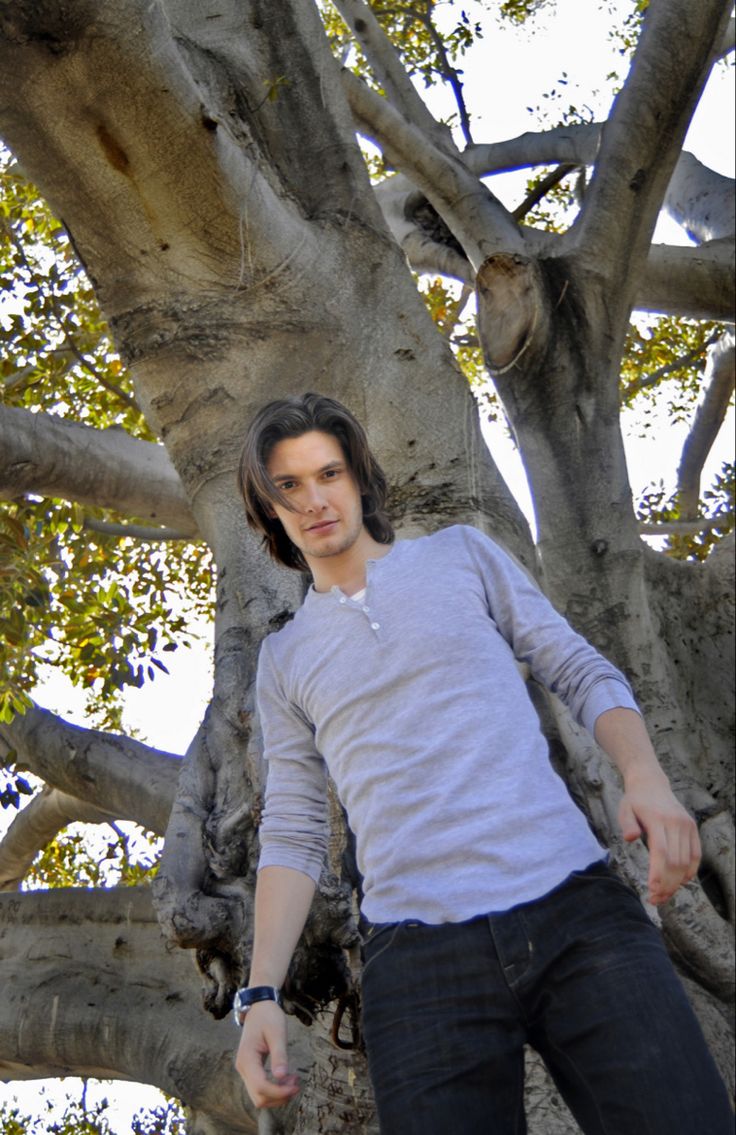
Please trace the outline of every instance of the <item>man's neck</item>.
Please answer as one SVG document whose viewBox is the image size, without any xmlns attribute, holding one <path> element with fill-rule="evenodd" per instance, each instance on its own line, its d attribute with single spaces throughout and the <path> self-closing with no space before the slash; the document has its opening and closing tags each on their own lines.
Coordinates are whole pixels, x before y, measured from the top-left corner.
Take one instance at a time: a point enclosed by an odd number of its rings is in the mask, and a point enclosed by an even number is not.
<svg viewBox="0 0 736 1135">
<path fill-rule="evenodd" d="M 366 564 L 368 560 L 379 559 L 389 552 L 391 545 L 382 544 L 373 539 L 369 532 L 364 528 L 359 539 L 351 547 L 341 554 L 333 556 L 317 557 L 308 556 L 307 561 L 313 577 L 315 591 L 326 592 L 337 586 L 347 595 L 351 595 L 366 587 Z"/>
</svg>

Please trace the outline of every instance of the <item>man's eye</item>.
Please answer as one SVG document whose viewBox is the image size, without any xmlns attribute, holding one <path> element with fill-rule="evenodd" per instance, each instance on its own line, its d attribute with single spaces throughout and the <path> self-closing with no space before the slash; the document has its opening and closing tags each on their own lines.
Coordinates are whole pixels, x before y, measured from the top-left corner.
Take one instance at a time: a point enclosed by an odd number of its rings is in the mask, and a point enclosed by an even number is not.
<svg viewBox="0 0 736 1135">
<path fill-rule="evenodd" d="M 287 481 L 280 484 L 281 491 L 289 491 L 295 487 L 295 481 Z"/>
</svg>

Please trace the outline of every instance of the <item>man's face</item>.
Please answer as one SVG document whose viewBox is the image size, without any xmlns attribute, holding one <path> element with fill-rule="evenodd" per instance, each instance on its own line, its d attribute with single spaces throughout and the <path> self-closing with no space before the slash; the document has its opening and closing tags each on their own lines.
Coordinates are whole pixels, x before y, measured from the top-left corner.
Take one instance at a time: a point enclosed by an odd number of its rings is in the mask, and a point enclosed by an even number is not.
<svg viewBox="0 0 736 1135">
<path fill-rule="evenodd" d="M 298 437 L 284 439 L 274 446 L 266 463 L 269 476 L 291 505 L 291 510 L 275 500 L 270 503 L 291 542 L 298 547 L 307 561 L 339 556 L 352 548 L 364 532 L 362 508 L 359 489 L 338 440 L 334 436 L 318 431 L 311 431 Z"/>
</svg>

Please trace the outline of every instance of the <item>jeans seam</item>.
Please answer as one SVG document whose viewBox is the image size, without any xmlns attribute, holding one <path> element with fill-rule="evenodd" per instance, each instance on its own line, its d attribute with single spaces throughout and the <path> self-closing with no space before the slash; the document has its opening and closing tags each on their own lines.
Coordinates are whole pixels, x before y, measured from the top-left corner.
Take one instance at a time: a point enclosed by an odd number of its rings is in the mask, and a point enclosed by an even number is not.
<svg viewBox="0 0 736 1135">
<path fill-rule="evenodd" d="M 610 1131 L 602 1116 L 596 1094 L 592 1089 L 587 1077 L 579 1066 L 573 1056 L 561 1049 L 545 1034 L 546 1047 L 557 1055 L 560 1064 L 565 1063 L 571 1067 L 586 1090 L 589 1099 L 592 1103 L 598 1120 L 601 1135 L 617 1135 Z M 551 1074 L 552 1072 L 543 1054 L 539 1053 Z M 570 1104 L 566 1099 L 574 1118 L 578 1121 Z M 560 1087 L 561 1094 L 565 1099 L 565 1094 Z M 581 1130 L 585 1129 L 581 1125 Z"/>
<path fill-rule="evenodd" d="M 486 919 L 498 965 L 498 971 L 517 1007 L 520 1021 L 524 1024 L 527 1035 L 529 1034 L 530 1024 L 523 1001 L 516 988 L 516 979 L 512 983 L 507 975 L 496 940 L 493 925 L 493 916 L 489 915 Z M 531 937 L 526 922 L 517 910 L 517 914 L 523 922 L 528 942 L 531 943 Z M 530 969 L 528 964 L 525 973 Z M 518 980 L 523 980 L 523 975 Z"/>
</svg>

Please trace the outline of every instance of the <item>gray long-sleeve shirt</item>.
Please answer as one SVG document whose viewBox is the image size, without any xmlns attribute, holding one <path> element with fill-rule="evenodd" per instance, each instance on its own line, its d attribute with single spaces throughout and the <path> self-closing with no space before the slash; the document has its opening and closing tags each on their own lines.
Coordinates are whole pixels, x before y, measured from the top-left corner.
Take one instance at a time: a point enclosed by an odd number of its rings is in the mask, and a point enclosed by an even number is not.
<svg viewBox="0 0 736 1135">
<path fill-rule="evenodd" d="M 591 731 L 599 714 L 614 707 L 637 708 L 625 678 L 573 630 L 510 557 L 476 529 L 458 525 L 423 538 L 397 542 L 383 558 L 368 562 L 366 596 L 356 603 L 336 588 L 323 594 L 311 589 L 293 621 L 264 641 L 259 664 L 258 695 L 268 769 L 260 865 L 289 866 L 318 879 L 324 860 L 327 836 L 326 774 L 331 773 L 356 837 L 358 864 L 364 877 L 363 914 L 376 923 L 414 918 L 430 923 L 457 921 L 534 899 L 602 855 L 600 846 L 549 761 L 547 745 L 515 660 L 527 662 L 534 677 L 564 700 L 576 718 Z"/>
</svg>

